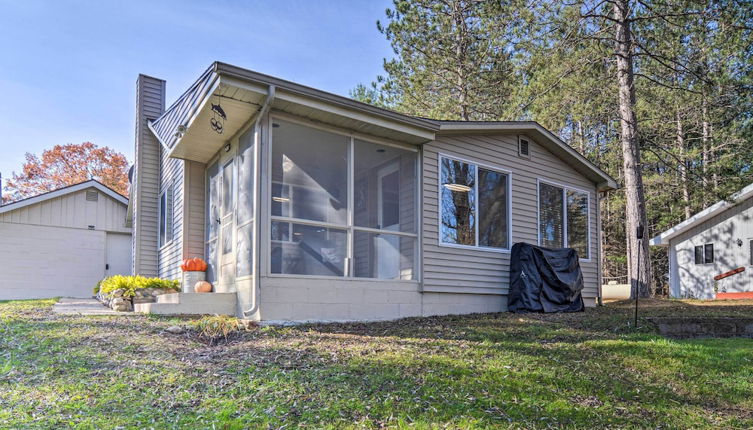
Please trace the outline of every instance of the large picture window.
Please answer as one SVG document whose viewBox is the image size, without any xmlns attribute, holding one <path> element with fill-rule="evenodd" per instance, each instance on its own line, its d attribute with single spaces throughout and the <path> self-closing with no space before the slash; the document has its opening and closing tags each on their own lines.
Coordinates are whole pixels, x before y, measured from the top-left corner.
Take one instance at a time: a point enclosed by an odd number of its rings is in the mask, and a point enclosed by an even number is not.
<svg viewBox="0 0 753 430">
<path fill-rule="evenodd" d="M 494 249 L 510 249 L 510 239 L 509 210 L 510 206 L 510 180 L 509 173 L 480 166 L 471 163 L 442 156 L 440 160 L 440 242 L 444 244 Z"/>
<path fill-rule="evenodd" d="M 539 245 L 551 248 L 569 247 L 575 249 L 580 259 L 590 259 L 589 204 L 589 193 L 559 185 L 539 181 L 538 186 L 538 200 L 539 210 L 538 217 Z"/>
<path fill-rule="evenodd" d="M 285 274 L 407 280 L 415 280 L 417 248 L 417 152 L 404 147 L 372 143 L 341 134 L 275 118 L 272 123 L 271 246 L 271 274 Z"/>
</svg>

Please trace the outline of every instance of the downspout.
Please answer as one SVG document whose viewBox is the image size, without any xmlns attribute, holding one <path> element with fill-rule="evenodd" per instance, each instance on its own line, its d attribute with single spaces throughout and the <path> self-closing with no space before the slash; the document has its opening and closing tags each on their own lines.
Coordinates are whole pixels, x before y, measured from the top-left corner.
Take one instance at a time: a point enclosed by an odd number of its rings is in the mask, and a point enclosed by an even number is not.
<svg viewBox="0 0 753 430">
<path fill-rule="evenodd" d="M 261 236 L 260 234 L 261 228 L 260 218 L 261 206 L 260 202 L 261 178 L 261 149 L 262 144 L 261 133 L 259 126 L 261 121 L 269 111 L 275 99 L 276 87 L 271 84 L 268 89 L 268 94 L 262 106 L 259 108 L 257 116 L 252 126 L 255 131 L 255 156 L 254 160 L 255 166 L 254 202 L 255 212 L 254 232 L 255 238 L 253 242 L 255 266 L 254 271 L 253 289 L 250 294 L 250 303 L 253 305 L 248 309 L 242 311 L 244 317 L 249 317 L 259 311 L 259 303 L 258 296 L 260 292 L 260 257 L 259 252 Z"/>
</svg>

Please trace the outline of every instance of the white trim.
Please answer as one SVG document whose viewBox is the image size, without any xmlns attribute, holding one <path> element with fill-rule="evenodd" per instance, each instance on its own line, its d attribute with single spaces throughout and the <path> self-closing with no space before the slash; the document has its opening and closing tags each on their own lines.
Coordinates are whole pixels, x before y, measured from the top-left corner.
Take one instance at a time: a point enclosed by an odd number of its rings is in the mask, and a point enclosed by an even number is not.
<svg viewBox="0 0 753 430">
<path fill-rule="evenodd" d="M 512 187 L 513 175 L 511 171 L 501 167 L 478 162 L 465 158 L 456 156 L 446 153 L 438 152 L 437 180 L 438 204 L 438 246 L 445 247 L 501 253 L 510 253 L 512 246 Z M 442 237 L 441 225 L 442 221 L 442 159 L 444 158 L 461 162 L 475 166 L 476 197 L 475 201 L 474 216 L 476 217 L 475 228 L 475 245 L 456 244 L 443 242 Z M 488 170 L 507 175 L 507 235 L 508 248 L 497 248 L 479 245 L 478 234 L 478 171 L 479 167 Z"/>
<path fill-rule="evenodd" d="M 0 214 L 4 213 L 41 202 L 73 193 L 93 187 L 110 197 L 127 206 L 129 199 L 123 196 L 95 180 L 88 180 L 83 182 L 62 188 L 48 192 L 35 196 L 0 206 Z"/>
<path fill-rule="evenodd" d="M 586 263 L 591 262 L 593 258 L 591 242 L 592 241 L 591 224 L 591 192 L 587 190 L 542 178 L 537 177 L 536 195 L 537 213 L 537 221 L 536 225 L 537 235 L 537 244 L 541 246 L 540 216 L 541 212 L 540 203 L 540 184 L 542 183 L 562 189 L 563 209 L 563 247 L 569 247 L 567 226 L 568 222 L 567 211 L 567 191 L 573 191 L 586 194 L 587 198 L 587 202 L 586 206 L 587 212 L 587 224 L 586 228 L 587 238 L 586 242 L 588 254 L 588 258 L 579 258 L 580 261 Z"/>
<path fill-rule="evenodd" d="M 692 228 L 710 219 L 720 213 L 752 197 L 753 197 L 753 184 L 750 184 L 731 196 L 730 201 L 724 200 L 720 201 L 665 231 L 650 240 L 650 245 L 659 246 L 668 246 L 671 239 Z"/>
</svg>

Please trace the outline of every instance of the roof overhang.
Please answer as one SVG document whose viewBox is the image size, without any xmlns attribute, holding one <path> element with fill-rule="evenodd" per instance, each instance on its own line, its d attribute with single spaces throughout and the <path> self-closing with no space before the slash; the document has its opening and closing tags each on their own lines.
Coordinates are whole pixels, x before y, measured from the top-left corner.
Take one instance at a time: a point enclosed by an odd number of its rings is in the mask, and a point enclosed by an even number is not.
<svg viewBox="0 0 753 430">
<path fill-rule="evenodd" d="M 654 246 L 669 246 L 670 240 L 698 225 L 750 198 L 753 197 L 753 184 L 750 184 L 730 197 L 730 200 L 724 200 L 720 201 L 665 231 L 650 240 L 650 244 Z"/>
<path fill-rule="evenodd" d="M 214 63 L 163 115 L 149 123 L 149 127 L 164 147 L 170 157 L 207 162 L 233 137 L 256 119 L 263 106 L 267 105 L 274 112 L 279 112 L 368 135 L 414 144 L 420 144 L 433 140 L 440 127 L 436 122 L 404 115 L 273 77 L 222 63 Z M 221 135 L 211 128 L 210 122 L 215 115 L 211 108 L 213 104 L 220 104 L 226 114 Z M 274 97 L 267 101 L 273 91 Z"/>
<path fill-rule="evenodd" d="M 47 192 L 35 196 L 20 200 L 0 206 L 0 214 L 15 210 L 51 199 L 91 188 L 95 188 L 104 194 L 125 205 L 129 205 L 129 199 L 101 183 L 95 180 L 89 180 L 83 182 Z"/>
<path fill-rule="evenodd" d="M 439 135 L 468 134 L 481 134 L 518 133 L 524 134 L 541 145 L 596 184 L 598 191 L 608 191 L 618 188 L 617 182 L 612 177 L 595 165 L 574 149 L 535 121 L 492 121 L 486 122 L 464 121 L 437 121 L 440 125 Z"/>
</svg>

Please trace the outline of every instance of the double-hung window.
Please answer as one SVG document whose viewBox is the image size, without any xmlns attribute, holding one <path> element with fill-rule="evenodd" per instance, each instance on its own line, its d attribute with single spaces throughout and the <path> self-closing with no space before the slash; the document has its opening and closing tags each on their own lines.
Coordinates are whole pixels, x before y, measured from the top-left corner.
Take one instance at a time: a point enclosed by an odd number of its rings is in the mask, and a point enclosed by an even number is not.
<svg viewBox="0 0 753 430">
<path fill-rule="evenodd" d="M 406 280 L 415 280 L 417 249 L 417 151 L 406 147 L 368 142 L 351 136 L 274 117 L 272 122 L 271 211 L 270 242 L 271 247 L 270 270 L 272 274 L 284 274 Z"/>
<path fill-rule="evenodd" d="M 174 185 L 170 184 L 161 192 L 159 199 L 159 246 L 161 247 L 173 240 L 173 203 Z"/>
<path fill-rule="evenodd" d="M 715 259 L 713 242 L 708 244 L 695 246 L 694 249 L 694 256 L 695 264 L 709 264 L 714 263 Z"/>
<path fill-rule="evenodd" d="M 538 186 L 538 233 L 540 246 L 555 248 L 567 247 L 575 249 L 580 259 L 590 259 L 590 226 L 589 193 L 565 186 L 539 181 Z"/>
<path fill-rule="evenodd" d="M 510 250 L 510 174 L 500 169 L 489 168 L 472 163 L 444 156 L 440 156 L 440 243 L 445 245 L 475 247 L 482 249 L 501 250 Z"/>
</svg>

